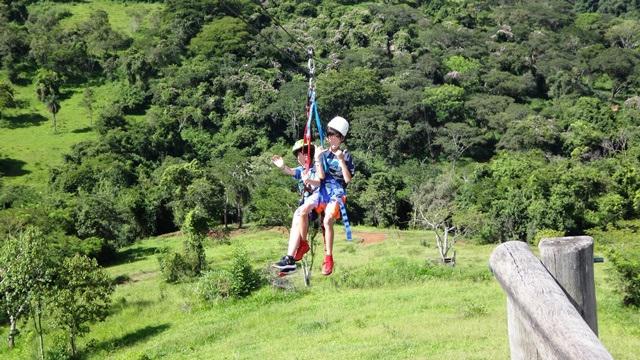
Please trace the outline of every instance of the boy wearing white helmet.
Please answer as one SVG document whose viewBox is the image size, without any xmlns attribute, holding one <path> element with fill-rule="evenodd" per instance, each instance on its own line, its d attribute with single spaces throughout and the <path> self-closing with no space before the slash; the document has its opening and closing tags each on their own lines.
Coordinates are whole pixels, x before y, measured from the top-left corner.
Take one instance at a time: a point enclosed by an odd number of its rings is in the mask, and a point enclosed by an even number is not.
<svg viewBox="0 0 640 360">
<path fill-rule="evenodd" d="M 292 169 L 285 165 L 281 156 L 275 154 L 272 158 L 272 162 L 286 174 L 291 176 L 298 181 L 298 187 L 302 197 L 300 205 L 296 210 L 293 216 L 287 254 L 278 262 L 273 265 L 276 269 L 277 267 L 283 275 L 296 271 L 296 261 L 301 260 L 304 255 L 310 248 L 307 239 L 309 216 L 318 205 L 320 200 L 319 189 L 322 178 L 319 178 L 314 165 L 305 171 L 305 165 L 308 157 L 314 158 L 318 161 L 319 153 L 315 155 L 315 145 L 309 145 L 301 139 L 294 144 L 292 151 L 298 162 L 299 166 Z"/>
<path fill-rule="evenodd" d="M 334 236 L 333 223 L 342 216 L 346 231 L 348 241 L 351 237 L 345 206 L 346 198 L 346 187 L 356 172 L 351 154 L 346 149 L 342 150 L 341 147 L 348 133 L 349 125 L 346 119 L 336 116 L 327 124 L 327 140 L 329 144 L 329 149 L 317 149 L 317 155 L 316 168 L 319 178 L 323 179 L 320 191 L 321 199 L 318 211 L 325 211 L 323 226 L 325 230 L 325 256 L 322 268 L 323 275 L 330 275 L 333 270 L 333 260 L 332 253 Z"/>
</svg>

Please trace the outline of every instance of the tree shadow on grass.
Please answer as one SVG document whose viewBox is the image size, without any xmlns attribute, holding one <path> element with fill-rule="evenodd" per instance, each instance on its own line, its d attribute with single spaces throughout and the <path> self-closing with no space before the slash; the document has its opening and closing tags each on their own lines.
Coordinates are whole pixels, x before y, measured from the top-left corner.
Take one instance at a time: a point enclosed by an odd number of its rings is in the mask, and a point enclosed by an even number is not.
<svg viewBox="0 0 640 360">
<path fill-rule="evenodd" d="M 116 265 L 138 261 L 150 256 L 157 254 L 159 250 L 155 247 L 148 248 L 130 248 L 123 251 L 118 251 L 116 257 L 109 260 L 110 261 L 105 261 L 106 264 L 111 265 Z"/>
<path fill-rule="evenodd" d="M 15 177 L 25 175 L 30 173 L 30 171 L 22 169 L 26 162 L 20 160 L 8 158 L 3 158 L 5 159 L 0 159 L 0 174 L 5 177 Z"/>
<path fill-rule="evenodd" d="M 3 115 L 3 117 L 0 121 L 0 128 L 5 128 L 12 129 L 23 128 L 40 125 L 43 122 L 49 121 L 47 120 L 49 119 L 37 113 L 28 113 L 30 114 L 8 115 Z"/>
<path fill-rule="evenodd" d="M 108 352 L 117 349 L 130 346 L 153 337 L 169 329 L 169 324 L 161 324 L 156 326 L 146 326 L 135 331 L 114 339 L 93 344 L 89 344 L 83 353 L 79 358 L 85 358 L 88 353 L 96 350 L 99 351 L 103 350 Z"/>
<path fill-rule="evenodd" d="M 92 131 L 93 129 L 94 128 L 90 126 L 88 127 L 80 128 L 72 130 L 71 133 L 87 133 Z"/>
</svg>

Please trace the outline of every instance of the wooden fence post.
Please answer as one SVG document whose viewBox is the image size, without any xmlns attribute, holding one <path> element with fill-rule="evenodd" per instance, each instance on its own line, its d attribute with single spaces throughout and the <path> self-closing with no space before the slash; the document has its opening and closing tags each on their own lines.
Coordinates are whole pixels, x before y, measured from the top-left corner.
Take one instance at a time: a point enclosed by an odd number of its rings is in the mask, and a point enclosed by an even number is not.
<svg viewBox="0 0 640 360">
<path fill-rule="evenodd" d="M 526 243 L 518 241 L 511 241 L 499 245 L 493 252 L 490 259 L 490 266 L 497 280 L 509 298 L 509 331 L 511 354 L 511 359 L 588 359 L 592 360 L 613 359 L 609 353 L 569 300 L 562 289 L 541 262 L 533 254 Z M 519 339 L 531 339 L 530 343 L 520 346 Z"/>
<path fill-rule="evenodd" d="M 541 261 L 563 289 L 574 306 L 596 335 L 598 335 L 597 316 L 593 263 L 593 238 L 586 236 L 578 236 L 576 237 L 564 237 L 543 239 L 539 245 Z"/>
</svg>

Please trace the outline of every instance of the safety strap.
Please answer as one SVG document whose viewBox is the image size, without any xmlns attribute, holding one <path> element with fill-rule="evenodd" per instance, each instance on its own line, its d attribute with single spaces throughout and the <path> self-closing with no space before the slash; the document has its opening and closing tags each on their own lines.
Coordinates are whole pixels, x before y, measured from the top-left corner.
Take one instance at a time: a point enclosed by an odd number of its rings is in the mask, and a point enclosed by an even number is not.
<svg viewBox="0 0 640 360">
<path fill-rule="evenodd" d="M 327 182 L 320 188 L 321 194 L 321 198 L 326 199 L 328 203 L 332 200 L 336 200 L 339 206 L 342 221 L 345 228 L 346 241 L 352 241 L 352 233 L 348 216 L 346 209 L 346 206 L 343 200 L 343 196 L 347 194 L 346 193 L 342 186 L 338 184 L 331 182 Z"/>
<path fill-rule="evenodd" d="M 344 225 L 345 229 L 346 239 L 348 241 L 352 241 L 352 234 L 350 224 L 347 213 L 345 205 L 341 198 L 337 199 L 340 209 L 342 221 Z"/>
</svg>

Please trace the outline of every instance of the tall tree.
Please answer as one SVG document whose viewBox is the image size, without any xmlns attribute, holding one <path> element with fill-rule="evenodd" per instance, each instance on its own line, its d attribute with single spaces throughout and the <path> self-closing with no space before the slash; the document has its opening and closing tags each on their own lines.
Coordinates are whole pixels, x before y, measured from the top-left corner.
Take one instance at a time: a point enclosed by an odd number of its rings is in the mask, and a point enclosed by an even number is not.
<svg viewBox="0 0 640 360">
<path fill-rule="evenodd" d="M 57 132 L 57 122 L 56 115 L 60 109 L 60 88 L 62 85 L 64 80 L 62 76 L 51 70 L 43 69 L 39 69 L 36 74 L 35 81 L 36 93 L 39 100 L 44 103 L 50 113 L 51 112 L 53 120 L 54 132 Z"/>
<path fill-rule="evenodd" d="M 108 314 L 110 303 L 110 296 L 114 290 L 112 282 L 107 273 L 98 265 L 96 260 L 76 254 L 73 258 L 66 258 L 63 262 L 54 292 L 50 299 L 53 307 L 52 316 L 55 323 L 68 332 L 72 355 L 77 357 L 77 350 L 76 339 L 89 331 L 88 323 L 104 320 Z"/>
<path fill-rule="evenodd" d="M 40 319 L 42 300 L 51 283 L 52 265 L 48 244 L 42 231 L 35 227 L 28 227 L 16 237 L 9 237 L 4 243 L 0 252 L 0 306 L 7 315 L 10 325 L 8 340 L 8 347 L 13 348 L 15 344 L 15 337 L 17 333 L 17 322 L 25 314 L 31 311 L 37 328 Z M 44 356 L 42 333 L 39 332 L 40 356 Z"/>
</svg>

